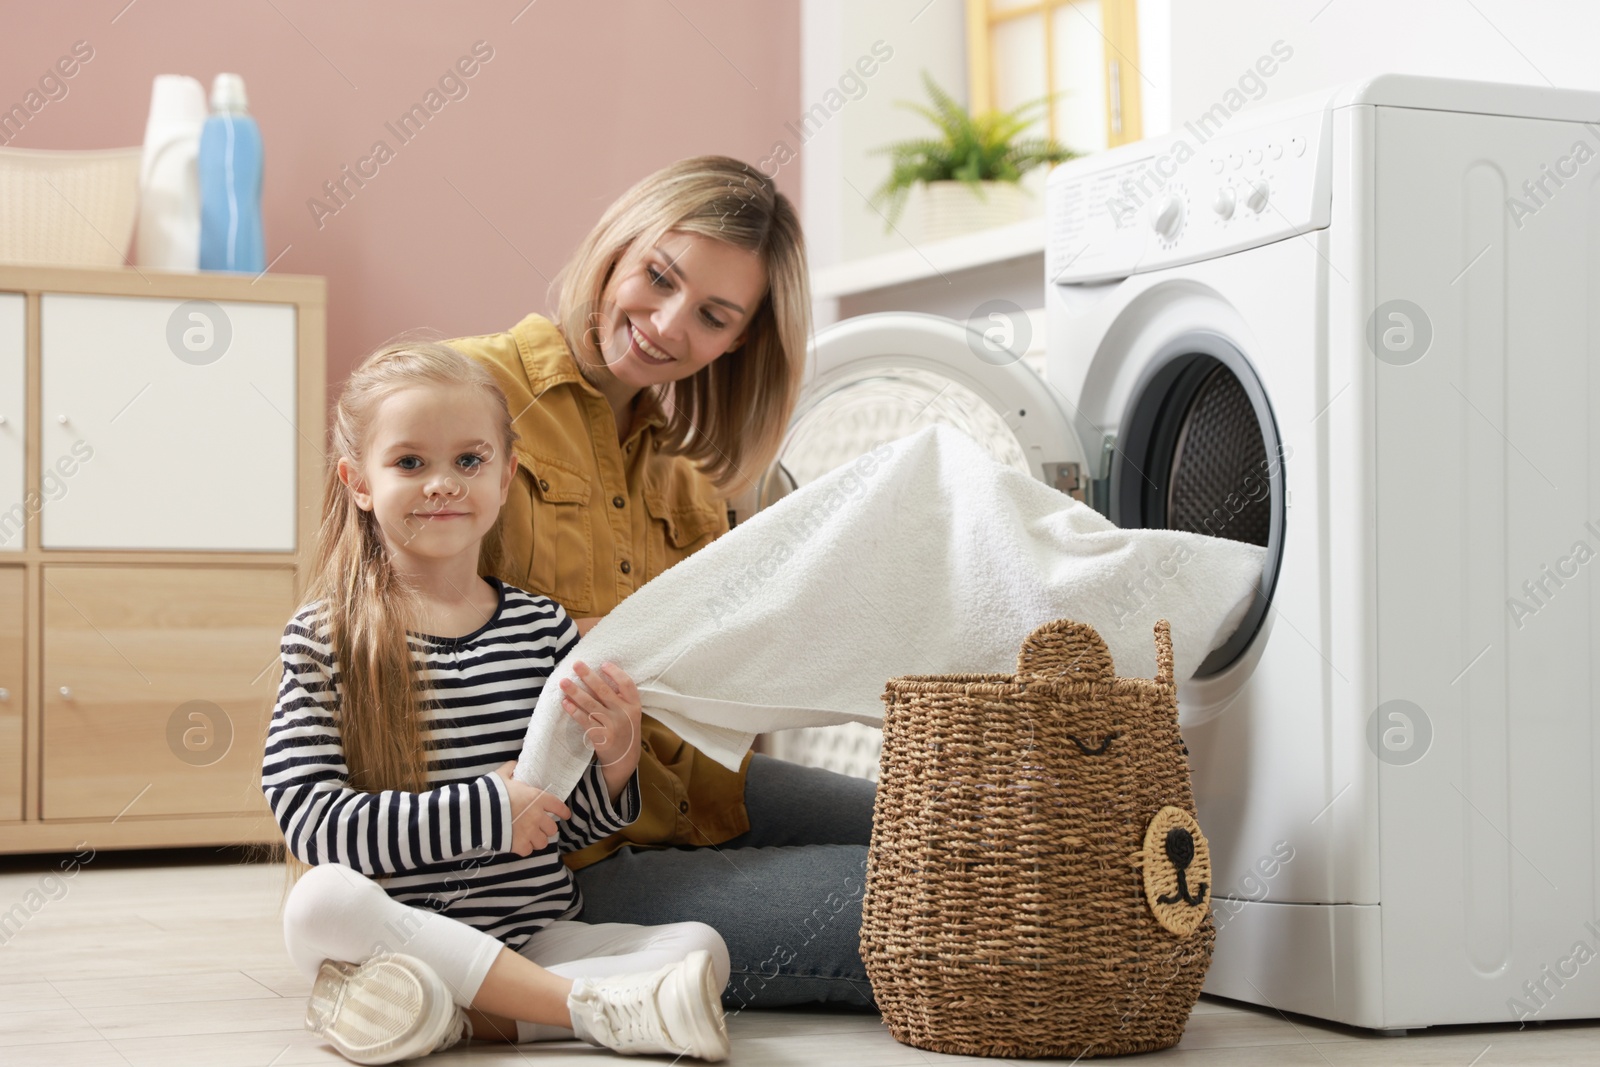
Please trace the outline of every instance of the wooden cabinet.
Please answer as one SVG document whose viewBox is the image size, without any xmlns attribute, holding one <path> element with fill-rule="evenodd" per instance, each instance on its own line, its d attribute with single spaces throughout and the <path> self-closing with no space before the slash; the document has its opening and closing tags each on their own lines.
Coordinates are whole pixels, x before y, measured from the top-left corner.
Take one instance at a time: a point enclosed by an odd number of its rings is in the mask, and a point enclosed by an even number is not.
<svg viewBox="0 0 1600 1067">
<path fill-rule="evenodd" d="M 279 837 L 259 788 L 261 752 L 281 672 L 279 640 L 304 588 L 320 518 L 325 408 L 325 283 L 321 278 L 0 267 L 0 499 L 0 775 L 0 852 L 256 843 Z"/>
<path fill-rule="evenodd" d="M 26 377 L 25 368 L 26 338 L 26 301 L 21 294 L 0 292 L 0 553 L 20 553 L 24 547 L 22 536 L 26 513 L 25 484 Z"/>
<path fill-rule="evenodd" d="M 24 567 L 0 565 L 0 823 L 22 819 L 24 710 L 24 630 L 25 626 Z"/>
<path fill-rule="evenodd" d="M 43 568 L 43 819 L 114 818 L 126 810 L 143 816 L 266 812 L 259 781 L 262 746 L 279 678 L 279 640 L 296 607 L 293 569 L 50 566 Z"/>
</svg>

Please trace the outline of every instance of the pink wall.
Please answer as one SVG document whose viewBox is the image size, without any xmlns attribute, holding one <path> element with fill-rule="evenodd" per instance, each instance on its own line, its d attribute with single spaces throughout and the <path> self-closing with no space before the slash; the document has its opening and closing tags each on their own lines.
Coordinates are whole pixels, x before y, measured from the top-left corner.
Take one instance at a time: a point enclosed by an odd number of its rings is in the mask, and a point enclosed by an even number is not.
<svg viewBox="0 0 1600 1067">
<path fill-rule="evenodd" d="M 153 75 L 189 73 L 208 87 L 216 71 L 238 71 L 246 82 L 265 145 L 264 212 L 268 259 L 289 247 L 273 270 L 329 277 L 329 380 L 338 384 L 365 352 L 400 331 L 425 326 L 449 336 L 504 330 L 528 311 L 547 311 L 546 284 L 609 202 L 641 176 L 679 157 L 715 152 L 759 162 L 800 109 L 799 0 L 604 0 L 499 0 L 471 5 L 367 0 L 278 0 L 250 3 L 181 0 L 95 0 L 86 3 L 8 4 L 0 37 L 0 110 L 19 102 L 78 41 L 89 41 L 94 54 L 9 143 L 18 149 L 134 146 L 142 141 Z M 464 83 L 408 144 L 386 130 L 482 40 L 494 53 Z M 381 138 L 395 153 L 335 214 L 315 220 L 307 201 L 319 197 L 332 209 L 322 185 L 369 154 Z M 799 168 L 778 175 L 779 188 L 798 202 Z"/>
</svg>

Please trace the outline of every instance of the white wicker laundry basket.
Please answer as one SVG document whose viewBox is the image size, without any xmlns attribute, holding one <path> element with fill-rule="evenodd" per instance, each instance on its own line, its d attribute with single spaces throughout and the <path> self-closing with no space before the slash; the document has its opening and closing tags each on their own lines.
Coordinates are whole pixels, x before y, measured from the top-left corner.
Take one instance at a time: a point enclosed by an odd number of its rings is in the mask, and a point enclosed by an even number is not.
<svg viewBox="0 0 1600 1067">
<path fill-rule="evenodd" d="M 76 152 L 0 148 L 0 262 L 69 266 L 122 266 L 131 243 L 137 212 L 141 147 Z"/>
</svg>

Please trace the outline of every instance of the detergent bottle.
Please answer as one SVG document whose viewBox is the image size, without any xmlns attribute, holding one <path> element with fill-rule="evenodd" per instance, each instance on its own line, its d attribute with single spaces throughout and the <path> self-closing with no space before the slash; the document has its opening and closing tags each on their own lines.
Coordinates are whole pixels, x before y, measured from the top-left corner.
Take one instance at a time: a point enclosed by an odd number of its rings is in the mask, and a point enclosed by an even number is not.
<svg viewBox="0 0 1600 1067">
<path fill-rule="evenodd" d="M 257 124 L 248 114 L 244 81 L 238 74 L 222 73 L 214 81 L 211 97 L 212 114 L 206 120 L 200 139 L 198 166 L 201 200 L 200 269 L 258 273 L 265 269 L 260 200 L 262 173 L 262 144 Z"/>
</svg>

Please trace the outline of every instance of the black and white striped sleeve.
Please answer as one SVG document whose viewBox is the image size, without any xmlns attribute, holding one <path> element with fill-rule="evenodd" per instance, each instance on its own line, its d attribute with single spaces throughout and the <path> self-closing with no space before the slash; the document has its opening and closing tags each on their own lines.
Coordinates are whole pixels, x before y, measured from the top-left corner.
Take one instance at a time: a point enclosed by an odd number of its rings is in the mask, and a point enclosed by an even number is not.
<svg viewBox="0 0 1600 1067">
<path fill-rule="evenodd" d="M 281 645 L 283 673 L 264 751 L 262 788 L 291 853 L 307 864 L 340 863 L 372 876 L 394 874 L 445 861 L 475 850 L 512 851 L 512 823 L 508 786 L 496 772 L 419 793 L 390 790 L 372 793 L 350 788 L 337 718 L 337 678 L 331 648 L 303 613 L 288 624 Z"/>
<path fill-rule="evenodd" d="M 634 822 L 640 811 L 640 795 L 639 776 L 636 770 L 615 802 L 611 801 L 599 759 L 595 757 L 567 800 L 573 816 L 558 823 L 559 847 L 562 852 L 576 851 L 612 835 Z"/>
</svg>

